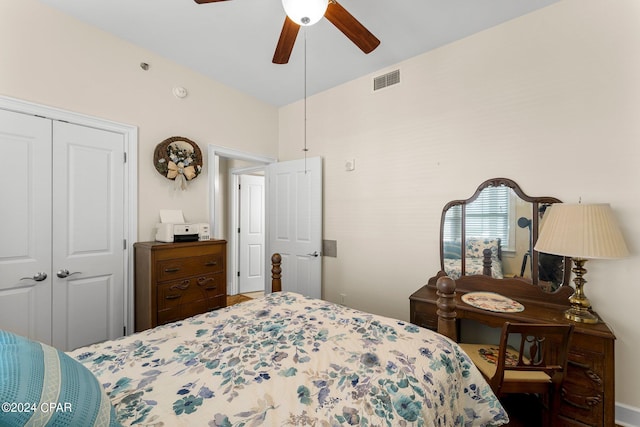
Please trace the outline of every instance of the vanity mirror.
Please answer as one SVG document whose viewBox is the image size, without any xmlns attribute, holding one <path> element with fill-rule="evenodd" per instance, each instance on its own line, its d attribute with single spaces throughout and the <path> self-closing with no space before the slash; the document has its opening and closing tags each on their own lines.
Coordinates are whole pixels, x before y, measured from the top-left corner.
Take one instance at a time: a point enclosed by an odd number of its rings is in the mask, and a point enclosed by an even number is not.
<svg viewBox="0 0 640 427">
<path fill-rule="evenodd" d="M 558 199 L 551 197 L 531 197 L 525 194 L 514 181 L 504 178 L 495 178 L 483 182 L 472 196 L 465 200 L 455 200 L 448 203 L 443 210 L 441 222 L 440 248 L 441 268 L 449 277 L 456 279 L 462 276 L 481 275 L 490 276 L 496 279 L 511 278 L 519 278 L 529 281 L 547 291 L 552 291 L 561 286 L 569 283 L 569 260 L 559 256 L 539 253 L 533 249 L 546 208 L 553 203 L 561 203 Z"/>
</svg>

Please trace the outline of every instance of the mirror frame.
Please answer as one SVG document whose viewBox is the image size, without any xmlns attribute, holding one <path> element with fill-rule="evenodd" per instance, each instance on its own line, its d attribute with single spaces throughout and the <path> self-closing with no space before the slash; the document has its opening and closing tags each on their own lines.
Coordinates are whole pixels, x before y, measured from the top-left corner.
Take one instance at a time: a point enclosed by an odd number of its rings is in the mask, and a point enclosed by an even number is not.
<svg viewBox="0 0 640 427">
<path fill-rule="evenodd" d="M 472 202 L 478 198 L 482 190 L 491 187 L 505 186 L 511 188 L 519 198 L 532 204 L 531 221 L 531 237 L 532 241 L 531 248 L 531 279 L 522 278 L 518 277 L 517 279 L 530 282 L 535 285 L 539 284 L 539 260 L 538 251 L 533 249 L 538 238 L 540 221 L 538 212 L 541 205 L 559 203 L 563 202 L 555 197 L 546 196 L 540 197 L 531 197 L 524 193 L 517 183 L 510 179 L 506 178 L 493 178 L 485 181 L 477 187 L 476 191 L 470 198 L 462 200 L 454 200 L 449 202 L 444 206 L 441 217 L 440 230 L 440 268 L 443 273 L 445 271 L 444 262 L 444 234 L 445 218 L 449 209 L 455 206 L 461 206 L 461 277 L 469 277 L 465 272 L 466 268 L 465 259 L 466 256 L 463 243 L 466 239 L 465 233 L 466 205 Z M 563 278 L 561 287 L 569 286 L 571 272 L 570 265 L 571 261 L 570 257 L 564 257 L 563 262 Z M 493 279 L 496 280 L 506 280 L 504 279 Z"/>
</svg>

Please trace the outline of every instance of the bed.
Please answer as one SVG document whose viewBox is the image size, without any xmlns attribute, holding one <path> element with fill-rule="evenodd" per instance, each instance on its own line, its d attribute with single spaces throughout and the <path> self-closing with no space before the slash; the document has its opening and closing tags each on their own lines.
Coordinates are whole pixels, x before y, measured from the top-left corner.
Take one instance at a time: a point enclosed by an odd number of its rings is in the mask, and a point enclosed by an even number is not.
<svg viewBox="0 0 640 427">
<path fill-rule="evenodd" d="M 502 263 L 502 252 L 500 239 L 472 238 L 467 238 L 465 245 L 465 275 L 485 275 L 500 279 L 504 278 Z M 461 244 L 459 240 L 443 241 L 443 269 L 451 279 L 458 279 L 461 275 Z"/>
<path fill-rule="evenodd" d="M 154 426 L 343 426 L 498 426 L 509 422 L 506 413 L 479 372 L 457 345 L 446 337 L 406 322 L 372 314 L 290 292 L 275 292 L 263 297 L 114 340 L 78 349 L 66 354 L 82 369 L 92 372 L 113 406 L 111 413 L 121 425 Z"/>
</svg>

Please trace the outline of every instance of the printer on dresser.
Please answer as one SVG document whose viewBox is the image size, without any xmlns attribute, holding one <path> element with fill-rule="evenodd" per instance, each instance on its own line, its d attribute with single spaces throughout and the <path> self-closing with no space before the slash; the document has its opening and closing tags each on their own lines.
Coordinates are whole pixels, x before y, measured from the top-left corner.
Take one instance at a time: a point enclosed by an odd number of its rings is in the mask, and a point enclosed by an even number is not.
<svg viewBox="0 0 640 427">
<path fill-rule="evenodd" d="M 135 328 L 136 332 L 226 306 L 226 240 L 207 240 L 200 241 L 173 243 L 151 242 L 138 242 L 134 244 L 135 262 Z"/>
</svg>

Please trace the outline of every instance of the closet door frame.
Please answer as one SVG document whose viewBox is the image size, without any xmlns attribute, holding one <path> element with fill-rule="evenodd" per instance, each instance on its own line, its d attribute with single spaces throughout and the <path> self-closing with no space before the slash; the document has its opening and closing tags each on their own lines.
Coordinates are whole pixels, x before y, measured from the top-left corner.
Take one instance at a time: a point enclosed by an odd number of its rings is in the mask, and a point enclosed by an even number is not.
<svg viewBox="0 0 640 427">
<path fill-rule="evenodd" d="M 134 333 L 134 327 L 133 246 L 137 238 L 137 204 L 138 197 L 137 193 L 138 137 L 138 130 L 136 126 L 111 121 L 91 116 L 0 95 L 0 109 L 8 110 L 14 112 L 39 116 L 53 120 L 57 120 L 122 134 L 124 138 L 124 149 L 127 159 L 125 166 L 124 186 L 125 198 L 124 237 L 126 242 L 124 267 L 125 289 L 124 301 L 126 334 Z"/>
</svg>

